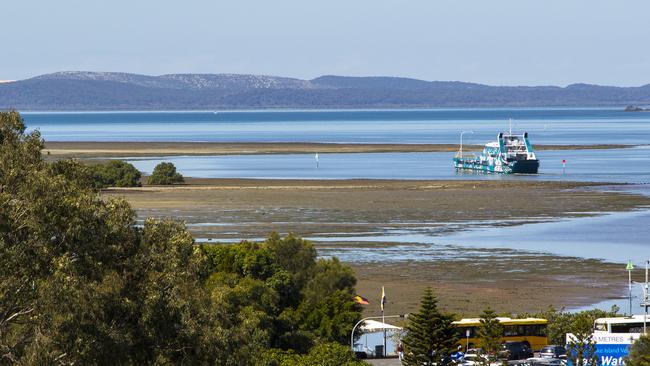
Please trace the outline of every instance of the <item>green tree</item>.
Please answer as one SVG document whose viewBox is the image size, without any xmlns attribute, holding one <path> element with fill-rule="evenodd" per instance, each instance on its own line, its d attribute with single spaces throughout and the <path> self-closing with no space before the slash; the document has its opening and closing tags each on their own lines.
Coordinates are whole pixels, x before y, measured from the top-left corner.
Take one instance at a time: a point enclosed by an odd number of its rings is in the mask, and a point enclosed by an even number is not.
<svg viewBox="0 0 650 366">
<path fill-rule="evenodd" d="M 293 352 L 280 351 L 276 350 L 267 351 L 259 365 L 272 366 L 362 366 L 366 363 L 356 359 L 349 347 L 335 343 L 325 343 L 314 346 L 306 355 L 300 355 Z"/>
<path fill-rule="evenodd" d="M 486 351 L 488 355 L 491 359 L 496 359 L 498 353 L 502 342 L 502 338 L 504 334 L 504 328 L 498 319 L 496 314 L 493 310 L 488 308 L 481 313 L 480 318 L 480 325 L 477 332 L 478 337 L 480 340 L 480 344 L 484 351 Z"/>
<path fill-rule="evenodd" d="M 350 333 L 354 324 L 360 319 L 360 305 L 350 300 L 355 296 L 354 287 L 357 281 L 350 267 L 342 265 L 336 257 L 331 259 L 320 259 L 315 265 L 308 281 L 304 286 L 302 300 L 298 308 L 303 329 L 312 332 L 314 336 L 325 341 L 334 341 L 344 344 L 349 342 Z"/>
<path fill-rule="evenodd" d="M 274 232 L 264 243 L 243 242 L 239 244 L 226 246 L 214 245 L 204 245 L 200 248 L 208 259 L 210 276 L 206 284 L 215 297 L 223 300 L 223 305 L 230 313 L 239 314 L 246 308 L 256 312 L 257 318 L 267 326 L 252 328 L 250 338 L 258 339 L 266 348 L 293 349 L 301 353 L 307 352 L 315 343 L 338 342 L 347 344 L 352 326 L 360 319 L 361 309 L 353 300 L 355 279 L 350 268 L 341 264 L 337 259 L 317 259 L 312 243 L 290 235 L 283 238 Z M 234 325 L 238 325 L 240 320 L 233 318 Z"/>
<path fill-rule="evenodd" d="M 188 363 L 243 364 L 252 363 L 252 355 L 242 360 L 234 360 L 222 349 L 237 349 L 228 321 L 229 317 L 202 287 L 205 257 L 195 250 L 191 237 L 183 225 L 168 221 L 147 220 L 142 230 L 136 226 L 135 213 L 124 200 L 100 198 L 84 167 L 75 162 L 45 163 L 40 152 L 43 145 L 38 132 L 25 133 L 25 125 L 17 112 L 0 112 L 0 264 L 0 363 L 39 364 L 107 364 Z"/>
<path fill-rule="evenodd" d="M 457 333 L 455 328 L 452 324 L 453 320 L 453 316 L 439 312 L 437 305 L 437 301 L 431 289 L 427 288 L 424 292 L 418 312 L 410 315 L 406 329 L 407 333 L 403 341 L 404 351 L 404 356 L 403 365 L 442 365 L 449 364 L 450 361 L 447 356 L 451 354 L 455 348 L 457 340 Z"/>
<path fill-rule="evenodd" d="M 120 160 L 112 160 L 106 163 L 101 163 L 89 166 L 89 168 L 94 178 L 95 184 L 97 188 L 114 187 L 133 187 L 140 186 L 141 173 L 131 164 Z"/>
<path fill-rule="evenodd" d="M 571 332 L 573 336 L 568 339 L 567 346 L 567 357 L 573 366 L 583 366 L 587 365 L 594 366 L 598 365 L 595 343 L 592 338 L 593 336 L 593 317 L 587 312 L 581 312 L 573 320 L 571 326 Z"/>
<path fill-rule="evenodd" d="M 625 361 L 625 366 L 650 366 L 650 336 L 646 335 L 643 335 L 631 345 L 629 353 Z"/>
<path fill-rule="evenodd" d="M 184 182 L 184 179 L 182 175 L 176 171 L 176 167 L 172 163 L 168 162 L 162 162 L 155 166 L 151 176 L 148 179 L 147 183 L 151 185 L 170 185 Z"/>
<path fill-rule="evenodd" d="M 308 354 L 302 357 L 302 359 L 299 365 L 310 366 L 346 366 L 365 365 L 365 363 L 356 359 L 354 355 L 348 346 L 335 343 L 326 343 L 324 344 L 320 344 L 312 348 Z"/>
</svg>

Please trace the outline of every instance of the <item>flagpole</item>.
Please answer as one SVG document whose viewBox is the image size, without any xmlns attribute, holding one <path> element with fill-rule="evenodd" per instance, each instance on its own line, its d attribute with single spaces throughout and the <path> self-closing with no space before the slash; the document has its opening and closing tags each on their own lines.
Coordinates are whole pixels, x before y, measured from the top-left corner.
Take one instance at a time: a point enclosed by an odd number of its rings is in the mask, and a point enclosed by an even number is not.
<svg viewBox="0 0 650 366">
<path fill-rule="evenodd" d="M 383 357 L 386 357 L 387 353 L 386 346 L 387 346 L 386 335 L 386 329 L 383 330 L 383 334 L 384 352 Z M 382 309 L 382 322 L 385 323 L 384 312 Z"/>
<path fill-rule="evenodd" d="M 385 305 L 385 290 L 383 285 L 382 287 L 382 294 L 381 303 L 382 323 L 386 324 L 385 323 L 384 309 Z M 387 351 L 386 346 L 387 348 L 386 334 L 386 330 L 384 327 L 383 334 L 383 353 L 382 357 L 386 357 Z"/>
</svg>

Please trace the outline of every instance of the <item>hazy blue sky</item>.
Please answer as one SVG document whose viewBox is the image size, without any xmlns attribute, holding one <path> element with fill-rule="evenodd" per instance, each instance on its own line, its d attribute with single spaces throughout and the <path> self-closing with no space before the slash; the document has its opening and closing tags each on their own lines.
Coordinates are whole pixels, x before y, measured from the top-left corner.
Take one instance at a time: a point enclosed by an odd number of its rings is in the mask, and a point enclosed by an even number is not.
<svg viewBox="0 0 650 366">
<path fill-rule="evenodd" d="M 311 78 L 324 74 L 405 76 L 429 80 L 459 80 L 501 85 L 566 84 L 581 82 L 617 85 L 639 85 L 650 83 L 650 0 L 598 0 L 408 0 L 394 1 L 372 0 L 258 0 L 209 1 L 121 0 L 16 0 L 2 2 L 0 79 L 22 79 L 40 74 L 63 70 L 119 71 L 150 74 L 179 73 L 249 73 Z"/>
</svg>

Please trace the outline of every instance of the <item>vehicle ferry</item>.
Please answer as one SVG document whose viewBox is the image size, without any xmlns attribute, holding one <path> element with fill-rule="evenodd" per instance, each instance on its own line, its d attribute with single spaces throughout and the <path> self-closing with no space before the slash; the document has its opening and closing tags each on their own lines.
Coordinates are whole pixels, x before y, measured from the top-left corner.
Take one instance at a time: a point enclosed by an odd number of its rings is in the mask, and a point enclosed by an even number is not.
<svg viewBox="0 0 650 366">
<path fill-rule="evenodd" d="M 528 137 L 528 133 L 524 132 L 522 136 L 514 135 L 511 131 L 508 133 L 499 133 L 497 141 L 486 144 L 482 153 L 478 156 L 474 154 L 468 155 L 463 155 L 462 148 L 462 133 L 461 136 L 461 143 L 459 151 L 453 159 L 453 165 L 458 170 L 473 170 L 492 173 L 515 174 L 538 174 L 539 163 Z"/>
</svg>

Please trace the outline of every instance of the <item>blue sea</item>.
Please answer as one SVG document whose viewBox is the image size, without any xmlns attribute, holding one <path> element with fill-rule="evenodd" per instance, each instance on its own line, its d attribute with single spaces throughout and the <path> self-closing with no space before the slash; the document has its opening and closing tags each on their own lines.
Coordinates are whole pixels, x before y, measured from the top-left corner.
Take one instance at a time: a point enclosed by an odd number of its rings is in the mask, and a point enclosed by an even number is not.
<svg viewBox="0 0 650 366">
<path fill-rule="evenodd" d="M 467 144 L 482 144 L 494 140 L 498 132 L 511 128 L 516 132 L 529 131 L 533 144 L 650 144 L 650 113 L 633 113 L 615 109 L 441 109 L 419 110 L 248 111 L 166 112 L 92 112 L 58 113 L 34 112 L 23 113 L 29 130 L 38 129 L 47 141 L 135 141 L 274 142 L 385 143 L 458 143 L 460 131 L 473 131 L 463 136 Z M 323 154 L 319 154 L 319 168 L 315 163 L 315 154 L 277 155 L 160 157 L 144 159 L 129 159 L 137 168 L 149 174 L 159 161 L 172 161 L 183 175 L 197 177 L 335 179 L 369 178 L 416 179 L 526 179 L 600 181 L 642 183 L 650 183 L 650 151 L 647 145 L 630 149 L 566 151 L 540 151 L 541 167 L 539 176 L 513 177 L 458 174 L 450 168 L 451 153 Z M 561 160 L 567 160 L 567 170 L 561 167 Z"/>
<path fill-rule="evenodd" d="M 66 113 L 28 112 L 22 113 L 29 129 L 39 129 L 47 141 L 174 141 L 219 142 L 320 142 L 345 143 L 458 143 L 460 131 L 470 130 L 475 133 L 464 135 L 467 143 L 482 144 L 495 138 L 499 131 L 507 130 L 511 118 L 513 130 L 519 132 L 528 131 L 534 143 L 543 144 L 650 144 L 650 113 L 624 112 L 620 109 L 461 109 L 296 111 L 168 112 L 88 112 Z"/>
<path fill-rule="evenodd" d="M 593 150 L 570 150 L 540 151 L 536 154 L 541 161 L 539 175 L 505 175 L 455 171 L 451 165 L 454 152 L 408 153 L 338 153 L 319 154 L 317 164 L 315 155 L 307 154 L 229 155 L 223 156 L 180 156 L 133 158 L 127 160 L 139 170 L 150 174 L 159 162 L 172 162 L 183 175 L 200 178 L 243 178 L 266 179 L 413 179 L 534 180 L 571 181 L 585 181 L 650 184 L 650 145 L 630 148 Z M 566 160 L 566 168 L 562 167 L 562 160 Z"/>
</svg>

